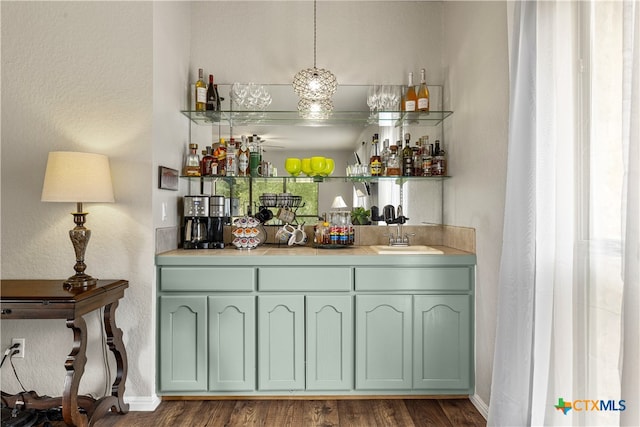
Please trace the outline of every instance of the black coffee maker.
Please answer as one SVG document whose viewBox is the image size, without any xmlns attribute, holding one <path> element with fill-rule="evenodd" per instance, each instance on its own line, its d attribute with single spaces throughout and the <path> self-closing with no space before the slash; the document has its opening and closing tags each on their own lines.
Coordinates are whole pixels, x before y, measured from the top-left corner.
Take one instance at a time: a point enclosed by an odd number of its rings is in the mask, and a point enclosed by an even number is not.
<svg viewBox="0 0 640 427">
<path fill-rule="evenodd" d="M 208 235 L 209 239 L 209 248 L 216 249 L 224 249 L 224 241 L 223 232 L 225 220 L 225 197 L 217 195 L 210 196 L 209 217 L 210 222 Z"/>
<path fill-rule="evenodd" d="M 184 196 L 184 211 L 183 237 L 183 249 L 205 249 L 210 247 L 209 238 L 209 233 L 211 220 L 209 217 L 209 196 L 201 195 L 196 196 Z"/>
</svg>

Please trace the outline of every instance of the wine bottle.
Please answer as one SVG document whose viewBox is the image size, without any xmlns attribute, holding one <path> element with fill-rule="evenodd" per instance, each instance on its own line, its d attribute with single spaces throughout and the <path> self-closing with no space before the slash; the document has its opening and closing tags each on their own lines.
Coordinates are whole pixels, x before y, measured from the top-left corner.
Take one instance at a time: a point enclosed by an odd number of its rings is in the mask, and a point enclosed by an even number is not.
<svg viewBox="0 0 640 427">
<path fill-rule="evenodd" d="M 409 79 L 406 91 L 403 99 L 402 106 L 403 111 L 411 112 L 416 111 L 417 97 L 413 83 L 413 72 L 409 72 Z"/>
<path fill-rule="evenodd" d="M 406 132 L 405 137 L 405 146 L 402 152 L 402 162 L 403 164 L 402 171 L 403 176 L 413 176 L 413 151 L 410 145 L 410 134 Z"/>
<path fill-rule="evenodd" d="M 209 111 L 218 111 L 217 104 L 218 104 L 217 93 L 215 89 L 213 81 L 214 79 L 212 73 L 209 76 L 209 82 L 207 87 L 207 91 L 206 110 Z"/>
<path fill-rule="evenodd" d="M 201 67 L 199 70 L 199 77 L 195 85 L 195 110 L 198 112 L 204 112 L 206 109 L 207 91 L 207 87 L 203 79 L 203 70 Z"/>
<path fill-rule="evenodd" d="M 371 176 L 381 176 L 382 166 L 381 158 L 379 154 L 378 143 L 378 135 L 379 134 L 375 133 L 372 139 L 372 150 L 369 163 Z"/>
<path fill-rule="evenodd" d="M 418 90 L 417 97 L 417 107 L 418 111 L 425 112 L 429 112 L 430 107 L 430 103 L 429 92 L 426 83 L 426 73 L 425 69 L 421 69 L 421 82 Z"/>
</svg>

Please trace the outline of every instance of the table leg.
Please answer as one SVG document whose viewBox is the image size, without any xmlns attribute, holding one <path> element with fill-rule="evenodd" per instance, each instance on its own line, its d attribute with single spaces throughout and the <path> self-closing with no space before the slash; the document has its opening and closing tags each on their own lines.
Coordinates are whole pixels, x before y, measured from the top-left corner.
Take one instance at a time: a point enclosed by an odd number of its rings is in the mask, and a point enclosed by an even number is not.
<svg viewBox="0 0 640 427">
<path fill-rule="evenodd" d="M 84 372 L 86 361 L 86 342 L 87 332 L 85 320 L 80 316 L 74 319 L 67 319 L 66 324 L 68 328 L 72 329 L 74 336 L 73 347 L 65 362 L 65 368 L 67 372 L 65 377 L 64 388 L 62 399 L 62 412 L 64 421 L 68 426 L 84 427 L 88 425 L 88 421 L 87 416 L 79 412 L 78 397 L 78 392 L 80 380 Z"/>
<path fill-rule="evenodd" d="M 121 329 L 116 326 L 115 315 L 115 311 L 118 305 L 118 300 L 105 306 L 104 315 L 104 325 L 107 338 L 107 343 L 109 348 L 115 357 L 117 369 L 116 373 L 116 377 L 111 389 L 111 395 L 117 398 L 117 404 L 112 407 L 112 411 L 116 411 L 122 414 L 127 413 L 129 409 L 129 405 L 124 403 L 124 396 L 128 365 L 126 352 L 122 338 L 123 334 Z"/>
</svg>

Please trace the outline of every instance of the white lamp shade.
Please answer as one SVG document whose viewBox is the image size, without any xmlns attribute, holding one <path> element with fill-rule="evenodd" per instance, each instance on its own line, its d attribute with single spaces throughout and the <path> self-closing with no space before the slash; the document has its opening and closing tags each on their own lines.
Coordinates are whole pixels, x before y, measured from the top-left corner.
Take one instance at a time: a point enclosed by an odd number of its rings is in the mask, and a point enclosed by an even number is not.
<svg viewBox="0 0 640 427">
<path fill-rule="evenodd" d="M 41 201 L 50 202 L 114 202 L 114 198 L 108 156 L 90 153 L 72 152 L 49 152 L 43 187 Z"/>
</svg>

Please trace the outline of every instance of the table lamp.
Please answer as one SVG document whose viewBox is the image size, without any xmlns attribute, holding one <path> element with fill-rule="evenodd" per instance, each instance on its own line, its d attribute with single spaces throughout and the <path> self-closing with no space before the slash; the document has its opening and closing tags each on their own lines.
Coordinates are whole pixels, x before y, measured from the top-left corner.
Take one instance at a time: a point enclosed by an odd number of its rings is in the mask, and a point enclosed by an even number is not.
<svg viewBox="0 0 640 427">
<path fill-rule="evenodd" d="M 86 212 L 83 212 L 83 202 L 114 202 L 114 198 L 108 158 L 104 155 L 78 152 L 49 152 L 43 187 L 41 201 L 48 202 L 77 202 L 77 211 L 72 213 L 76 226 L 69 233 L 76 254 L 75 274 L 67 279 L 63 284 L 68 287 L 87 287 L 94 286 L 98 280 L 85 273 L 86 265 L 84 261 L 86 247 L 90 238 L 91 231 L 84 227 Z"/>
</svg>

